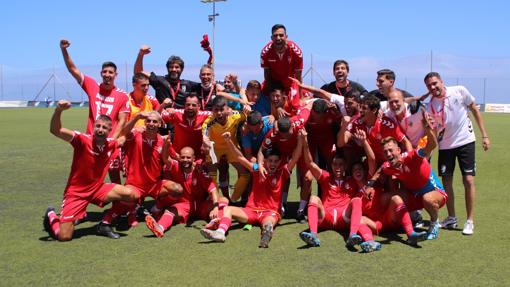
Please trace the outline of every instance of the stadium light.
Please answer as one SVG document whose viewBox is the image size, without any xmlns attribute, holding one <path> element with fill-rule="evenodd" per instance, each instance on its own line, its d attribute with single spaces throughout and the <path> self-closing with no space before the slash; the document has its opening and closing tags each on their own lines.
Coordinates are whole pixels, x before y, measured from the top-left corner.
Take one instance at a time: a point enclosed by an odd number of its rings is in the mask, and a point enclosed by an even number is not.
<svg viewBox="0 0 510 287">
<path fill-rule="evenodd" d="M 201 0 L 202 3 L 207 4 L 212 3 L 213 5 L 213 13 L 210 15 L 208 15 L 208 20 L 210 23 L 211 21 L 213 25 L 212 40 L 212 47 L 213 53 L 216 53 L 215 48 L 215 23 L 216 17 L 220 15 L 221 14 L 217 13 L 216 12 L 215 6 L 216 2 L 226 2 L 226 0 Z"/>
</svg>

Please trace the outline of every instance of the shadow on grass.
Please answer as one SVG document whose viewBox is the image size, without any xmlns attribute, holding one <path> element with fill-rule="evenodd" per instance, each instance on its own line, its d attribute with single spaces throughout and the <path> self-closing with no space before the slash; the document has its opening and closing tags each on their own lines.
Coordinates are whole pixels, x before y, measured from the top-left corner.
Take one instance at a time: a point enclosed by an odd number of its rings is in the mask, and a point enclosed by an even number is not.
<svg viewBox="0 0 510 287">
<path fill-rule="evenodd" d="M 85 228 L 83 228 L 75 229 L 73 235 L 72 240 L 75 240 L 85 236 L 93 236 L 91 235 L 105 237 L 105 239 L 110 239 L 105 236 L 99 235 L 97 232 L 97 225 L 96 225 Z M 53 239 L 48 236 L 44 236 L 39 238 L 40 241 L 59 241 L 54 239 Z M 115 232 L 121 236 L 119 237 L 123 237 L 127 236 L 127 234 L 119 232 Z"/>
</svg>

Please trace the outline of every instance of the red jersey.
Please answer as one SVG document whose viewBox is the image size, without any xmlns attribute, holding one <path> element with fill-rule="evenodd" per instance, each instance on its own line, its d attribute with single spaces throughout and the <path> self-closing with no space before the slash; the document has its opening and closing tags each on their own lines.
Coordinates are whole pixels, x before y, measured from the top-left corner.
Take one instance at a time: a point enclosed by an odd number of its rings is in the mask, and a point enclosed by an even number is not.
<svg viewBox="0 0 510 287">
<path fill-rule="evenodd" d="M 178 183 L 183 187 L 184 191 L 180 201 L 186 201 L 190 202 L 195 201 L 205 201 L 208 197 L 210 192 L 212 192 L 216 187 L 212 180 L 206 173 L 195 168 L 193 170 L 190 174 L 186 174 L 182 170 L 178 161 L 172 160 L 172 165 L 170 169 L 170 179 Z"/>
<path fill-rule="evenodd" d="M 377 118 L 373 126 L 370 128 L 365 124 L 364 119 L 360 117 L 351 121 L 346 129 L 353 135 L 358 129 L 364 130 L 367 135 L 367 140 L 374 152 L 377 162 L 384 162 L 385 158 L 382 145 L 381 144 L 382 139 L 390 136 L 394 138 L 399 142 L 400 142 L 405 138 L 405 134 L 401 130 L 398 124 L 389 118 L 385 116 L 381 118 Z"/>
<path fill-rule="evenodd" d="M 112 129 L 109 136 L 113 134 L 116 128 L 118 120 L 118 115 L 121 113 L 129 113 L 130 111 L 129 97 L 126 92 L 115 87 L 110 90 L 106 90 L 102 85 L 98 85 L 95 80 L 85 75 L 83 75 L 81 86 L 88 96 L 89 106 L 89 115 L 86 133 L 91 134 L 93 131 L 93 126 L 96 119 L 101 115 L 108 115 L 112 120 Z"/>
<path fill-rule="evenodd" d="M 348 178 L 340 180 L 336 180 L 333 175 L 323 169 L 319 178 L 317 181 L 319 183 L 322 192 L 321 197 L 322 202 L 325 209 L 330 208 L 334 208 L 343 207 L 347 206 L 350 202 L 352 198 L 357 197 L 361 197 L 362 194 L 359 192 L 358 187 L 356 183 L 352 178 Z"/>
<path fill-rule="evenodd" d="M 82 197 L 89 197 L 102 186 L 111 160 L 117 156 L 117 141 L 109 137 L 103 146 L 96 146 L 93 141 L 93 136 L 88 134 L 83 134 L 74 130 L 74 136 L 70 143 L 74 149 L 71 170 L 64 193 L 68 193 Z"/>
<path fill-rule="evenodd" d="M 326 143 L 336 143 L 336 134 L 334 133 L 335 129 L 341 121 L 341 116 L 329 111 L 328 110 L 323 117 L 319 119 L 315 119 L 314 117 L 310 117 L 306 123 L 306 129 L 308 134 L 308 138 L 309 142 Z"/>
<path fill-rule="evenodd" d="M 380 198 L 384 192 L 383 186 L 377 184 L 373 187 L 374 193 L 371 200 L 364 196 L 362 198 L 362 213 L 372 219 L 379 219 L 383 217 L 387 209 L 388 205 L 384 206 L 381 204 L 381 200 Z M 365 191 L 363 186 L 359 188 L 360 193 Z"/>
<path fill-rule="evenodd" d="M 273 47 L 273 43 L 272 41 L 265 45 L 261 52 L 261 67 L 270 70 L 272 79 L 280 82 L 287 88 L 291 87 L 292 81 L 287 78 L 290 77 L 296 78 L 296 70 L 303 70 L 303 55 L 301 50 L 297 44 L 287 39 L 287 48 L 283 54 L 278 54 Z"/>
<path fill-rule="evenodd" d="M 275 130 L 274 128 L 267 133 L 262 143 L 262 147 L 266 149 L 272 147 L 276 147 L 279 151 L 283 159 L 290 158 L 293 152 L 297 145 L 298 137 L 298 130 L 303 129 L 308 119 L 310 112 L 308 109 L 303 109 L 299 114 L 295 116 L 290 119 L 291 123 L 291 127 L 292 133 L 290 138 L 284 138 L 281 133 Z"/>
<path fill-rule="evenodd" d="M 202 135 L 202 125 L 207 118 L 211 115 L 211 111 L 199 111 L 194 120 L 187 120 L 184 114 L 184 110 L 180 109 L 175 109 L 173 113 L 171 114 L 166 111 L 162 111 L 162 118 L 165 123 L 173 123 L 174 127 L 173 147 L 177 153 L 184 147 L 189 146 L 193 149 L 197 158 L 200 154 L 201 148 L 203 140 Z"/>
<path fill-rule="evenodd" d="M 382 167 L 382 171 L 384 174 L 391 175 L 395 176 L 403 185 L 407 189 L 413 191 L 417 191 L 425 187 L 429 182 L 431 175 L 431 167 L 426 158 L 422 157 L 416 149 L 411 151 L 402 153 L 401 158 L 401 163 L 400 167 L 392 167 L 389 162 L 384 162 Z"/>
<path fill-rule="evenodd" d="M 146 137 L 144 132 L 133 130 L 133 136 L 125 142 L 123 148 L 125 152 L 127 161 L 127 176 L 126 185 L 132 185 L 144 189 L 148 189 L 157 182 L 160 178 L 163 167 L 163 162 L 161 156 L 164 140 L 158 133 L 155 140 L 151 140 Z"/>
<path fill-rule="evenodd" d="M 275 173 L 266 175 L 266 179 L 264 181 L 260 181 L 260 176 L 257 164 L 254 164 L 254 170 L 252 173 L 252 191 L 247 202 L 246 207 L 255 210 L 269 210 L 280 213 L 280 208 L 282 201 L 282 190 L 285 183 L 290 176 L 290 172 L 286 164 L 279 168 Z"/>
</svg>

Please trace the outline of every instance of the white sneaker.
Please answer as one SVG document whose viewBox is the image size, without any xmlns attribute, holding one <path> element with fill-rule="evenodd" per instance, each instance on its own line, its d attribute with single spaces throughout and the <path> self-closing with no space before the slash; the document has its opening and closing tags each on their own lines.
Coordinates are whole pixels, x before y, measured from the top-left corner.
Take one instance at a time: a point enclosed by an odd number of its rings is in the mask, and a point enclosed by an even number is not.
<svg viewBox="0 0 510 287">
<path fill-rule="evenodd" d="M 457 218 L 452 216 L 449 216 L 446 218 L 441 222 L 439 224 L 440 227 L 446 229 L 453 229 L 457 228 Z"/>
<path fill-rule="evenodd" d="M 463 229 L 462 234 L 467 235 L 472 235 L 474 232 L 474 224 L 472 220 L 467 220 L 465 224 Z"/>
</svg>

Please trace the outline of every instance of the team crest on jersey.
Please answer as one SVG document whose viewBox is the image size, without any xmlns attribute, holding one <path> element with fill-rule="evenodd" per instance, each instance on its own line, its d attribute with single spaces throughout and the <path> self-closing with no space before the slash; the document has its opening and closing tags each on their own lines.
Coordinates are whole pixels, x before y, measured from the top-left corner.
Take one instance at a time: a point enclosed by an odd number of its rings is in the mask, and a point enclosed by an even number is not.
<svg viewBox="0 0 510 287">
<path fill-rule="evenodd" d="M 197 182 L 197 180 L 198 179 L 194 178 L 192 180 L 192 185 L 195 186 L 196 186 Z"/>
<path fill-rule="evenodd" d="M 273 178 L 271 182 L 272 186 L 276 186 L 277 182 L 277 179 L 275 178 Z"/>
<path fill-rule="evenodd" d="M 265 138 L 265 143 L 266 145 L 270 145 L 271 143 L 271 141 L 268 137 L 266 140 Z"/>
<path fill-rule="evenodd" d="M 184 85 L 182 86 L 181 87 L 182 90 L 185 94 L 186 90 L 186 85 Z"/>
<path fill-rule="evenodd" d="M 404 172 L 406 173 L 410 173 L 410 169 L 406 164 L 403 168 Z"/>
</svg>

